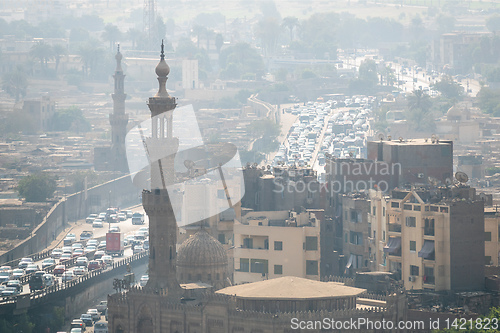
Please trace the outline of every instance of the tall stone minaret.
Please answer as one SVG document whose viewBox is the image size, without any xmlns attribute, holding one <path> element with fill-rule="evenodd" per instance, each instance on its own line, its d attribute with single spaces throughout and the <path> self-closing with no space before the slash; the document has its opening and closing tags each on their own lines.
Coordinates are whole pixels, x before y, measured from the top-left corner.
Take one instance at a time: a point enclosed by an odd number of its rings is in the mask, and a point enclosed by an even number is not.
<svg viewBox="0 0 500 333">
<path fill-rule="evenodd" d="M 111 123 L 112 140 L 110 162 L 110 169 L 117 171 L 128 172 L 128 166 L 125 147 L 125 139 L 127 132 L 128 116 L 125 112 L 125 103 L 126 95 L 124 92 L 124 80 L 125 76 L 121 66 L 121 61 L 123 57 L 118 46 L 118 50 L 115 58 L 117 62 L 117 65 L 114 76 L 114 93 L 112 94 L 113 102 L 113 113 L 109 115 L 110 125 Z"/>
<path fill-rule="evenodd" d="M 149 218 L 149 238 L 150 242 L 149 279 L 145 288 L 157 290 L 161 289 L 168 290 L 168 297 L 179 300 L 183 292 L 176 278 L 176 259 L 177 225 L 170 197 L 167 190 L 167 186 L 175 182 L 174 160 L 179 144 L 178 138 L 173 137 L 172 118 L 177 101 L 167 93 L 166 86 L 167 77 L 170 69 L 164 58 L 163 42 L 162 44 L 160 61 L 156 68 L 159 84 L 159 90 L 155 96 L 149 98 L 148 106 L 151 112 L 152 126 L 152 136 L 144 139 L 150 160 L 151 172 L 151 191 L 143 191 L 143 206 Z"/>
</svg>

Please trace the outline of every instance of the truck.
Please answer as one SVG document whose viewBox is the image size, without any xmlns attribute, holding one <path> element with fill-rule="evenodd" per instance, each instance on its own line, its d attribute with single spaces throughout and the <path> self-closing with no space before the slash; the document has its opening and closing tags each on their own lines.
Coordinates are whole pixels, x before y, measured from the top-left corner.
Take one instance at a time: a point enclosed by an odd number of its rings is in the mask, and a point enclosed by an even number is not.
<svg viewBox="0 0 500 333">
<path fill-rule="evenodd" d="M 106 234 L 106 253 L 109 255 L 123 256 L 124 252 L 124 238 L 122 233 L 120 232 L 109 232 L 107 233 Z"/>
</svg>

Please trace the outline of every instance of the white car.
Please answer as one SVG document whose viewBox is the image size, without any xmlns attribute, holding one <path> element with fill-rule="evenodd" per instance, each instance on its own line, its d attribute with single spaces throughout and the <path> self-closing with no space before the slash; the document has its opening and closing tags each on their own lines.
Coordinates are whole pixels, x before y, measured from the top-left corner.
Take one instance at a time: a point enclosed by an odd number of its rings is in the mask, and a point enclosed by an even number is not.
<svg viewBox="0 0 500 333">
<path fill-rule="evenodd" d="M 56 264 L 56 260 L 53 258 L 47 258 L 42 261 L 42 268 L 43 270 L 48 267 L 52 266 Z"/>
<path fill-rule="evenodd" d="M 80 276 L 86 274 L 86 268 L 81 266 L 76 266 L 78 267 L 74 267 L 72 271 L 75 276 Z"/>
<path fill-rule="evenodd" d="M 99 241 L 95 239 L 89 239 L 86 244 L 86 246 L 93 246 L 97 247 L 97 246 L 99 243 Z"/>
<path fill-rule="evenodd" d="M 147 275 L 142 275 L 140 279 L 139 283 L 141 286 L 145 286 L 147 283 L 149 279 L 149 276 Z"/>
<path fill-rule="evenodd" d="M 94 333 L 108 333 L 108 324 L 107 322 L 103 322 L 99 321 L 94 324 Z"/>
<path fill-rule="evenodd" d="M 102 221 L 95 220 L 92 224 L 93 228 L 103 228 L 103 224 Z"/>
<path fill-rule="evenodd" d="M 51 252 L 51 257 L 55 259 L 59 259 L 62 253 L 62 249 L 57 248 L 55 249 Z"/>
<path fill-rule="evenodd" d="M 66 271 L 62 274 L 61 278 L 62 282 L 66 282 L 70 281 L 76 277 L 73 271 Z"/>
<path fill-rule="evenodd" d="M 78 266 L 83 266 L 87 267 L 88 263 L 88 258 L 84 256 L 82 256 L 77 258 L 75 263 L 77 267 Z"/>
<path fill-rule="evenodd" d="M 113 260 L 112 256 L 108 255 L 105 255 L 101 257 L 102 260 L 108 265 L 109 265 L 113 264 Z"/>
</svg>

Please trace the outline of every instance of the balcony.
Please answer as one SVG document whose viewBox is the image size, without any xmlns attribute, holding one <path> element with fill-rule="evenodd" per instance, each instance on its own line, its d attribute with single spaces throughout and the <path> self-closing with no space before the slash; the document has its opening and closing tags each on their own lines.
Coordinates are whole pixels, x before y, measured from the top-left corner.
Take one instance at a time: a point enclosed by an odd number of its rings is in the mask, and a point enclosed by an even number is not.
<svg viewBox="0 0 500 333">
<path fill-rule="evenodd" d="M 396 232 L 400 233 L 401 231 L 401 224 L 389 223 L 389 229 L 388 227 L 389 232 Z"/>
</svg>

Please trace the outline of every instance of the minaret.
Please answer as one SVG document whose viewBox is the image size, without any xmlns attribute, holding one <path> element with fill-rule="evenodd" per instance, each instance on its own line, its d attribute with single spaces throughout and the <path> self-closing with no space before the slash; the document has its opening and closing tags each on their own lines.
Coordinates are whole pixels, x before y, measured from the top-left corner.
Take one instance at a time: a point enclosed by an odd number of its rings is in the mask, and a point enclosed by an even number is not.
<svg viewBox="0 0 500 333">
<path fill-rule="evenodd" d="M 155 96 L 149 98 L 148 106 L 151 112 L 152 128 L 152 136 L 145 139 L 145 141 L 151 164 L 151 191 L 143 191 L 143 206 L 149 218 L 150 251 L 149 266 L 149 279 L 145 288 L 157 290 L 162 289 L 168 289 L 168 297 L 172 299 L 180 299 L 182 291 L 176 278 L 176 259 L 177 225 L 170 198 L 167 190 L 167 186 L 174 183 L 175 179 L 174 166 L 174 160 L 179 144 L 178 138 L 173 137 L 172 118 L 177 101 L 167 93 L 166 82 L 170 69 L 164 58 L 163 42 L 162 41 L 160 61 L 156 68 L 159 84 L 159 90 Z"/>
<path fill-rule="evenodd" d="M 121 61 L 123 57 L 118 46 L 118 50 L 115 58 L 117 62 L 117 65 L 114 76 L 114 93 L 112 94 L 113 102 L 113 113 L 109 115 L 110 125 L 111 123 L 112 140 L 110 162 L 110 169 L 117 171 L 128 172 L 128 165 L 126 157 L 125 143 L 125 139 L 127 132 L 128 114 L 125 113 L 125 103 L 126 95 L 124 92 L 124 80 L 125 76 L 121 67 Z"/>
</svg>

